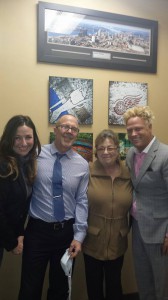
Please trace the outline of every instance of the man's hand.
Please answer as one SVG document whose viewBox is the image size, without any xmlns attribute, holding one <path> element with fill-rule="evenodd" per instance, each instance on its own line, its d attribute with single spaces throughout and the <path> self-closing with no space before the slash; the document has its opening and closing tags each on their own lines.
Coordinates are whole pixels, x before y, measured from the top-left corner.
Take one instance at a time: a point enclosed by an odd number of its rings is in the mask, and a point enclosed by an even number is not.
<svg viewBox="0 0 168 300">
<path fill-rule="evenodd" d="M 70 247 L 69 248 L 69 253 L 71 258 L 72 258 L 76 257 L 81 250 L 81 243 L 79 241 L 73 240 L 71 243 Z"/>
<path fill-rule="evenodd" d="M 162 254 L 164 255 L 168 255 L 168 237 L 165 237 L 162 249 Z"/>
</svg>

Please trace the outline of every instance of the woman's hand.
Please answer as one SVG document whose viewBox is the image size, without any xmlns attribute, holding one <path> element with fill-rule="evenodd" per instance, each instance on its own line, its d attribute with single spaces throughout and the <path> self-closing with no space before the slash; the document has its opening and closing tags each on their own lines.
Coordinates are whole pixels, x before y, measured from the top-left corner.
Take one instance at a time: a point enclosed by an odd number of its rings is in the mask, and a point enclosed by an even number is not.
<svg viewBox="0 0 168 300">
<path fill-rule="evenodd" d="M 17 238 L 18 242 L 17 248 L 16 246 L 11 252 L 15 255 L 18 255 L 22 253 L 23 249 L 23 244 L 24 236 L 20 236 Z"/>
</svg>

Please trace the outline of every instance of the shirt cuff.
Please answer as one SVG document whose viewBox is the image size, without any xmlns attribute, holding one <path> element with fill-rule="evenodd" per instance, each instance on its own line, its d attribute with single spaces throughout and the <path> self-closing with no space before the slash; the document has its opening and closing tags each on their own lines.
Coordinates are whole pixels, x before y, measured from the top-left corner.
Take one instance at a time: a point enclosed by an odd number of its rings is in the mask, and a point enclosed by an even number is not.
<svg viewBox="0 0 168 300">
<path fill-rule="evenodd" d="M 86 233 L 84 232 L 77 232 L 75 233 L 74 234 L 74 240 L 78 241 L 78 242 L 82 243 L 86 235 Z"/>
</svg>

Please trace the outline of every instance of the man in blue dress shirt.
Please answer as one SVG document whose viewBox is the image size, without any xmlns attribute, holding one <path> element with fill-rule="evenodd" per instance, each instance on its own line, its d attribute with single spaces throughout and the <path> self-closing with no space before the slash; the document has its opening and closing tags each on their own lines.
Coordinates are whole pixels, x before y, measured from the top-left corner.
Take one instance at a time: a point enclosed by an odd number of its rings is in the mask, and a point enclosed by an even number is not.
<svg viewBox="0 0 168 300">
<path fill-rule="evenodd" d="M 41 300 L 44 277 L 49 262 L 49 286 L 47 294 L 47 300 L 67 300 L 68 294 L 68 280 L 60 264 L 60 260 L 66 249 L 69 248 L 69 253 L 74 259 L 81 250 L 81 246 L 86 234 L 88 210 L 87 190 L 89 173 L 87 160 L 71 149 L 79 131 L 79 127 L 77 119 L 71 115 L 63 115 L 58 120 L 54 129 L 55 135 L 55 140 L 52 144 L 44 145 L 38 159 L 37 167 L 38 167 L 37 177 L 34 185 L 32 198 L 30 208 L 30 215 L 25 234 L 22 267 L 21 284 L 19 296 L 19 300 Z M 60 160 L 62 167 L 62 176 L 63 196 L 65 215 L 64 220 L 60 222 L 55 218 L 54 214 L 52 186 L 52 179 L 54 163 L 57 157 L 57 153 L 65 154 Z"/>
</svg>

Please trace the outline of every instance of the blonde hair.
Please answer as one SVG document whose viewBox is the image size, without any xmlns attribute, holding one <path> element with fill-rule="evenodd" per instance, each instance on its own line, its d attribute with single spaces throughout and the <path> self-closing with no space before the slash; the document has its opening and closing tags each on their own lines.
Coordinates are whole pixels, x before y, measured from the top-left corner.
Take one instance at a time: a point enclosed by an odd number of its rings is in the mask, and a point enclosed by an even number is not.
<svg viewBox="0 0 168 300">
<path fill-rule="evenodd" d="M 135 107 L 128 109 L 123 115 L 123 117 L 124 119 L 126 125 L 128 121 L 130 118 L 136 117 L 139 117 L 143 119 L 148 122 L 149 125 L 152 124 L 153 119 L 155 118 L 153 113 L 150 109 L 149 106 L 135 106 Z"/>
</svg>

